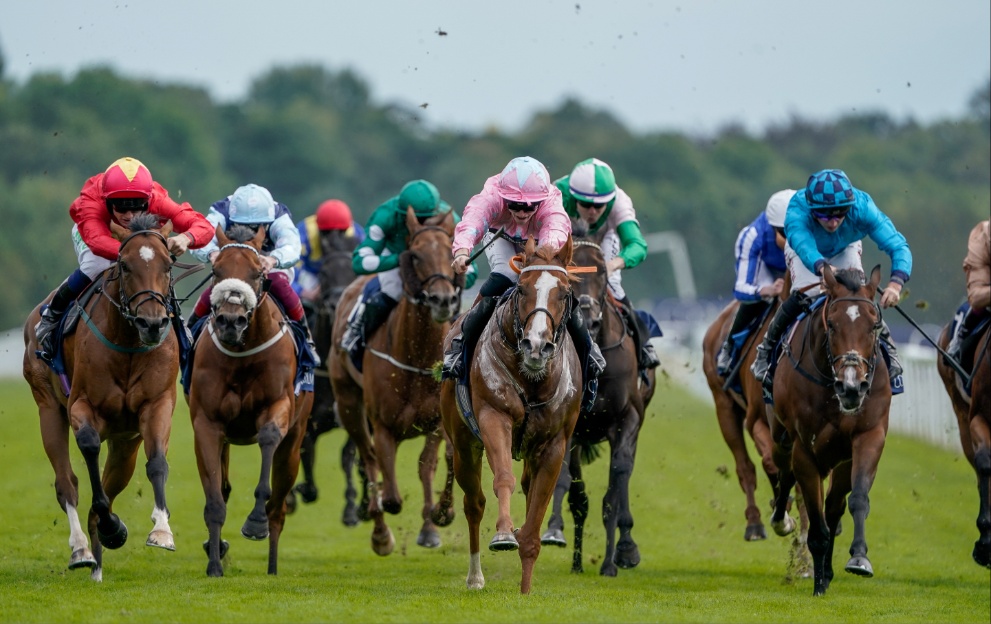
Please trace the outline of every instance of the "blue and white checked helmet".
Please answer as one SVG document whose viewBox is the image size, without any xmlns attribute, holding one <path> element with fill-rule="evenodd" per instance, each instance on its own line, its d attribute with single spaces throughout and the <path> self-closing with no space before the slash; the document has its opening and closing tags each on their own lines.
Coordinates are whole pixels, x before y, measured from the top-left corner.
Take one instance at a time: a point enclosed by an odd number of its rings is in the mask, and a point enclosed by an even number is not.
<svg viewBox="0 0 991 624">
<path fill-rule="evenodd" d="M 826 169 L 813 174 L 808 180 L 805 192 L 805 197 L 811 209 L 830 209 L 848 207 L 855 203 L 854 188 L 846 174 L 840 169 Z"/>
</svg>

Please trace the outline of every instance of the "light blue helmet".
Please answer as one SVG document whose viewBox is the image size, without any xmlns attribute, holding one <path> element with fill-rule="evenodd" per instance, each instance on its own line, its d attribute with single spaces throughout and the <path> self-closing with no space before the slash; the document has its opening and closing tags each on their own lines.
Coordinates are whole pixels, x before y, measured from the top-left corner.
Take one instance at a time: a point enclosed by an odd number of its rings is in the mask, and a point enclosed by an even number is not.
<svg viewBox="0 0 991 624">
<path fill-rule="evenodd" d="M 230 201 L 229 216 L 231 223 L 248 224 L 269 224 L 275 220 L 275 202 L 271 194 L 266 188 L 253 184 L 248 184 L 238 188 L 232 195 Z"/>
</svg>

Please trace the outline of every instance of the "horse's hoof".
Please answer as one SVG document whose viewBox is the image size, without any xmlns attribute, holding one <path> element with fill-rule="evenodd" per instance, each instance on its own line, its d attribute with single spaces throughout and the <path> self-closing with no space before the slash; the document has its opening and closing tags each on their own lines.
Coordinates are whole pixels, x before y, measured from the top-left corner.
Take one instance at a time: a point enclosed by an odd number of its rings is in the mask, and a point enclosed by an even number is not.
<svg viewBox="0 0 991 624">
<path fill-rule="evenodd" d="M 847 572 L 868 578 L 874 577 L 874 575 L 871 563 L 865 556 L 854 556 L 846 564 L 845 569 Z"/>
<path fill-rule="evenodd" d="M 842 533 L 842 522 L 838 520 L 834 537 L 840 536 Z"/>
<path fill-rule="evenodd" d="M 452 523 L 455 516 L 455 509 L 451 506 L 443 507 L 439 505 L 435 505 L 431 514 L 431 519 L 434 524 L 440 527 L 444 527 L 448 526 Z"/>
<path fill-rule="evenodd" d="M 296 485 L 294 489 L 295 492 L 300 495 L 304 503 L 310 504 L 316 501 L 318 497 L 318 488 L 314 485 L 304 482 L 303 482 Z"/>
<path fill-rule="evenodd" d="M 610 562 L 604 562 L 600 568 L 600 575 L 608 577 L 616 577 L 618 574 L 618 568 L 614 563 Z"/>
<path fill-rule="evenodd" d="M 286 511 L 287 515 L 295 512 L 298 506 L 297 499 L 294 491 L 290 490 L 285 499 L 286 505 Z"/>
<path fill-rule="evenodd" d="M 241 528 L 241 534 L 247 539 L 255 541 L 260 541 L 265 539 L 269 536 L 269 531 L 267 519 L 263 521 L 254 520 L 249 516 Z"/>
<path fill-rule="evenodd" d="M 493 538 L 489 545 L 489 549 L 494 552 L 518 550 L 519 546 L 517 539 L 513 533 L 503 532 L 498 532 Z"/>
<path fill-rule="evenodd" d="M 975 543 L 972 553 L 973 560 L 979 565 L 983 567 L 991 568 L 991 544 L 984 544 L 979 541 Z"/>
<path fill-rule="evenodd" d="M 207 573 L 206 571 L 208 577 L 224 577 L 223 567 L 220 562 L 211 562 L 207 565 Z"/>
<path fill-rule="evenodd" d="M 112 550 L 122 547 L 126 542 L 128 535 L 127 526 L 115 515 L 111 516 L 117 523 L 118 527 L 105 533 L 98 524 L 97 529 L 99 541 L 106 548 Z"/>
<path fill-rule="evenodd" d="M 771 522 L 772 528 L 778 536 L 786 536 L 792 533 L 796 527 L 796 522 L 791 516 L 786 514 L 781 522 L 777 522 L 772 519 Z"/>
<path fill-rule="evenodd" d="M 549 546 L 566 547 L 567 543 L 562 530 L 558 529 L 548 529 L 541 537 L 541 544 Z"/>
<path fill-rule="evenodd" d="M 357 506 L 356 514 L 359 521 L 364 522 L 369 522 L 372 518 L 368 510 L 367 504 Z"/>
<path fill-rule="evenodd" d="M 638 548 L 636 544 L 631 542 L 628 546 L 621 542 L 617 546 L 614 556 L 614 561 L 619 568 L 626 569 L 634 569 L 640 562 L 640 556 Z"/>
<path fill-rule="evenodd" d="M 392 515 L 398 515 L 402 510 L 402 500 L 389 500 L 383 499 L 382 503 L 382 507 L 383 511 Z"/>
<path fill-rule="evenodd" d="M 69 570 L 73 570 L 84 567 L 89 568 L 95 568 L 97 565 L 95 558 L 89 548 L 85 547 L 78 549 L 72 553 L 68 567 Z"/>
<path fill-rule="evenodd" d="M 353 527 L 358 525 L 361 521 L 357 512 L 356 506 L 352 505 L 347 505 L 342 514 L 342 523 L 348 527 Z"/>
<path fill-rule="evenodd" d="M 219 558 L 224 559 L 227 555 L 229 547 L 229 542 L 222 539 L 220 542 L 220 549 Z M 209 539 L 203 543 L 203 549 L 209 557 Z"/>
<path fill-rule="evenodd" d="M 162 530 L 158 531 L 152 531 L 149 535 L 146 541 L 146 546 L 161 548 L 170 551 L 176 551 L 173 533 Z"/>
<path fill-rule="evenodd" d="M 433 531 L 421 530 L 417 538 L 417 545 L 426 548 L 438 548 L 441 544 L 441 539 L 438 531 Z"/>
<path fill-rule="evenodd" d="M 392 553 L 394 549 L 395 543 L 394 537 L 390 529 L 386 529 L 384 537 L 376 535 L 373 531 L 372 538 L 372 548 L 374 552 L 380 556 L 386 556 Z"/>
<path fill-rule="evenodd" d="M 746 527 L 744 541 L 756 541 L 765 540 L 767 536 L 765 528 L 763 524 L 751 524 Z"/>
</svg>

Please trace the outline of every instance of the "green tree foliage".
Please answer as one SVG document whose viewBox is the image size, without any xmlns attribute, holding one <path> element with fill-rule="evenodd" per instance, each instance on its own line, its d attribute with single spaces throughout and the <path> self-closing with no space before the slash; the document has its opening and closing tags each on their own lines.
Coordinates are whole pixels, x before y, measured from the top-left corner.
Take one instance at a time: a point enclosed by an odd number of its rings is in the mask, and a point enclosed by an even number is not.
<svg viewBox="0 0 991 624">
<path fill-rule="evenodd" d="M 257 77 L 244 101 L 218 105 L 200 88 L 124 78 L 107 67 L 89 68 L 69 78 L 53 73 L 38 73 L 21 85 L 5 80 L 0 58 L 0 212 L 6 225 L 0 232 L 0 259 L 14 282 L 0 307 L 0 327 L 15 327 L 76 265 L 67 210 L 85 180 L 125 154 L 141 159 L 174 197 L 205 213 L 209 205 L 248 181 L 265 185 L 301 219 L 329 196 L 346 200 L 360 222 L 411 178 L 427 178 L 436 184 L 444 198 L 457 210 L 514 156 L 530 154 L 544 161 L 554 178 L 568 174 L 576 162 L 594 155 L 612 164 L 620 185 L 632 196 L 644 232 L 677 231 L 687 240 L 699 296 L 729 299 L 734 278 L 732 249 L 739 230 L 757 216 L 772 193 L 783 188 L 801 189 L 810 173 L 829 166 L 846 170 L 856 186 L 868 192 L 908 238 L 915 257 L 910 299 L 931 304 L 923 322 L 943 323 L 963 296 L 962 256 L 971 226 L 988 215 L 991 204 L 990 78 L 968 99 L 966 116 L 923 126 L 911 120 L 900 122 L 881 112 L 861 112 L 823 123 L 794 117 L 755 136 L 732 124 L 704 138 L 674 132 L 634 134 L 608 111 L 592 109 L 573 97 L 535 114 L 521 132 L 509 135 L 493 128 L 477 133 L 425 129 L 417 106 L 375 102 L 370 86 L 351 70 L 333 71 L 311 64 L 274 68 Z M 642 269 L 630 271 L 623 279 L 634 300 L 676 296 L 675 282 L 667 261 L 653 256 Z M 865 265 L 889 264 L 870 242 L 865 244 Z"/>
</svg>

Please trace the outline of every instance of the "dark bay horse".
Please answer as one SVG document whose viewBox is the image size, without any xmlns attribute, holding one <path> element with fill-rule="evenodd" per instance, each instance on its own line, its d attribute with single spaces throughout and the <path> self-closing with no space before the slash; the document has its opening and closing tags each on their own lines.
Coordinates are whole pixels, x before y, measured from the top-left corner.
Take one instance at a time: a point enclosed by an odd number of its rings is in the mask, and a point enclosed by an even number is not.
<svg viewBox="0 0 991 624">
<path fill-rule="evenodd" d="M 869 510 L 869 494 L 886 440 L 891 394 L 888 372 L 880 353 L 879 338 L 882 326 L 880 309 L 874 300 L 880 280 L 880 264 L 874 268 L 866 285 L 859 270 L 841 270 L 834 275 L 828 264 L 823 271 L 826 300 L 798 322 L 783 344 L 784 353 L 773 376 L 774 418 L 770 419 L 774 459 L 779 471 L 779 486 L 771 525 L 777 534 L 786 535 L 795 529 L 795 522 L 787 513 L 789 494 L 796 480 L 803 494 L 809 521 L 807 546 L 813 557 L 814 595 L 823 595 L 833 579 L 832 555 L 839 522 L 848 503 L 855 527 L 846 571 L 860 576 L 873 577 L 873 569 L 866 552 L 865 523 Z M 829 491 L 824 493 L 823 481 L 830 474 Z"/>
<path fill-rule="evenodd" d="M 582 555 L 583 531 L 589 508 L 589 500 L 582 475 L 582 464 L 590 462 L 600 442 L 608 441 L 610 450 L 609 483 L 601 506 L 606 535 L 606 551 L 600 569 L 601 575 L 616 576 L 618 568 L 631 569 L 640 563 L 640 553 L 632 535 L 633 518 L 630 506 L 629 484 L 633 470 L 639 432 L 644 421 L 645 410 L 654 393 L 656 382 L 655 369 L 647 369 L 647 383 L 641 383 L 636 348 L 616 302 L 608 291 L 606 266 L 599 242 L 591 238 L 574 236 L 573 263 L 581 267 L 593 267 L 597 269 L 574 284 L 573 289 L 582 310 L 584 321 L 606 360 L 607 366 L 599 378 L 598 392 L 593 411 L 579 416 L 554 493 L 552 512 L 547 530 L 541 538 L 541 544 L 565 546 L 563 531 L 562 502 L 566 491 L 574 523 L 573 572 L 583 572 Z M 615 538 L 618 528 L 620 538 L 617 545 Z M 576 227 L 574 234 L 584 230 Z"/>
<path fill-rule="evenodd" d="M 520 278 L 516 287 L 498 307 L 480 337 L 470 369 L 470 404 L 481 434 L 477 438 L 463 419 L 456 398 L 455 380 L 444 380 L 441 390 L 441 406 L 445 430 L 453 443 L 455 476 L 464 494 L 464 510 L 469 526 L 470 552 L 467 588 L 481 590 L 485 582 L 481 568 L 479 528 L 486 504 L 481 482 L 483 450 L 487 456 L 499 505 L 496 532 L 488 548 L 493 551 L 518 550 L 522 566 L 520 589 L 524 595 L 531 591 L 533 569 L 541 548 L 540 529 L 578 419 L 582 380 L 581 364 L 565 325 L 573 300 L 572 281 L 576 279 L 567 271 L 572 259 L 571 237 L 557 255 L 544 249 L 535 250 L 534 240 L 529 240 L 519 261 Z M 510 512 L 510 500 L 516 485 L 512 460 L 523 459 L 521 486 L 526 498 L 526 518 L 521 528 L 515 529 Z M 457 321 L 445 341 L 446 344 L 460 331 Z"/>
<path fill-rule="evenodd" d="M 438 526 L 447 526 L 453 519 L 453 471 L 448 458 L 448 475 L 444 491 L 435 506 L 432 486 L 438 460 L 438 450 L 444 436 L 440 425 L 439 384 L 431 369 L 443 357 L 442 340 L 459 308 L 464 280 L 453 271 L 451 248 L 455 223 L 450 212 L 434 215 L 421 225 L 410 208 L 407 212 L 408 248 L 399 256 L 404 295 L 385 323 L 370 337 L 364 354 L 361 373 L 354 367 L 347 352 L 340 347 L 340 339 L 345 330 L 348 315 L 371 276 L 362 276 L 346 288 L 339 302 L 334 328 L 333 345 L 329 358 L 329 372 L 342 424 L 357 445 L 369 491 L 367 512 L 374 525 L 371 541 L 374 552 L 384 556 L 392 552 L 396 541 L 384 518 L 384 512 L 397 514 L 403 509 L 396 466 L 396 456 L 399 442 L 421 436 L 426 438 L 417 469 L 423 490 L 422 527 L 416 541 L 419 546 L 434 548 L 441 544 Z M 380 470 L 382 484 L 377 483 Z"/>
<path fill-rule="evenodd" d="M 147 477 L 154 491 L 153 526 L 145 545 L 175 550 L 164 489 L 168 474 L 167 454 L 175 403 L 180 351 L 171 319 L 180 309 L 173 294 L 171 270 L 174 263 L 165 241 L 173 229 L 170 222 L 161 227 L 156 214 L 135 215 L 128 230 L 111 221 L 112 235 L 122 242 L 117 260 L 80 299 L 78 328 L 64 338 L 63 358 L 68 386 L 35 354 L 38 347 L 34 329 L 40 318 L 40 306 L 31 311 L 24 328 L 25 353 L 22 370 L 38 406 L 43 444 L 55 473 L 55 490 L 58 503 L 68 516 L 71 554 L 68 569 L 91 567 L 91 579 L 102 581 L 103 548 L 116 549 L 124 545 L 128 535 L 126 526 L 113 511 L 113 502 L 133 476 L 139 448 L 144 443 Z M 80 523 L 78 481 L 70 463 L 69 444 L 70 426 L 85 462 L 93 497 L 85 532 Z M 103 441 L 108 445 L 101 481 L 99 457 Z M 74 315 L 75 303 L 66 317 Z"/>
<path fill-rule="evenodd" d="M 744 431 L 750 435 L 773 493 L 777 486 L 778 472 L 772 457 L 772 444 L 765 405 L 762 398 L 761 384 L 749 369 L 756 356 L 756 347 L 762 338 L 779 302 L 777 298 L 765 314 L 760 327 L 749 335 L 740 349 L 736 383 L 728 381 L 717 373 L 716 358 L 729 333 L 740 303 L 735 300 L 726 306 L 704 334 L 702 367 L 713 398 L 720 431 L 734 458 L 737 478 L 746 498 L 745 516 L 747 523 L 744 535 L 745 541 L 766 540 L 766 532 L 759 507 L 756 501 L 757 476 L 754 464 L 748 452 Z"/>
<path fill-rule="evenodd" d="M 974 337 L 977 345 L 972 355 L 967 348 L 962 350 L 962 359 L 966 359 L 965 366 L 970 366 L 972 377 L 970 393 L 964 388 L 964 382 L 951 366 L 947 365 L 942 355 L 937 355 L 937 367 L 956 414 L 963 452 L 976 472 L 979 498 L 979 509 L 976 523 L 980 536 L 973 548 L 972 557 L 979 565 L 991 568 L 991 354 L 988 349 L 991 338 L 991 326 L 985 326 L 981 335 Z M 950 341 L 950 325 L 946 325 L 937 340 L 940 347 L 945 351 Z"/>
<path fill-rule="evenodd" d="M 333 324 L 338 302 L 344 290 L 355 278 L 352 266 L 352 253 L 357 243 L 356 239 L 340 229 L 321 232 L 320 239 L 322 262 L 319 275 L 320 295 L 315 305 L 306 303 L 307 320 L 313 332 L 314 341 L 322 362 L 314 372 L 313 406 L 300 450 L 303 480 L 296 485 L 294 490 L 306 504 L 317 501 L 319 492 L 315 479 L 314 468 L 316 453 L 316 443 L 319 436 L 341 426 L 336 410 L 335 399 L 328 371 L 328 361 L 331 351 Z M 356 502 L 357 492 L 353 483 L 352 473 L 356 456 L 356 445 L 349 437 L 341 451 L 340 464 L 346 479 L 345 504 L 341 520 L 347 527 L 359 524 L 359 510 Z"/>
<path fill-rule="evenodd" d="M 277 574 L 278 544 L 286 514 L 286 498 L 295 483 L 299 462 L 299 450 L 312 404 L 312 391 L 301 391 L 297 397 L 294 386 L 297 364 L 294 341 L 281 308 L 265 292 L 260 250 L 265 237 L 264 227 L 257 231 L 235 224 L 227 235 L 219 226 L 216 233 L 220 251 L 213 264 L 212 312 L 198 340 L 194 356 L 188 401 L 192 423 L 197 464 L 206 500 L 204 516 L 209 535 L 205 547 L 209 560 L 207 568 L 208 576 L 223 576 L 222 560 L 229 545 L 220 538 L 231 488 L 229 476 L 230 445 L 259 444 L 262 458 L 260 476 L 254 492 L 255 505 L 241 529 L 242 536 L 254 540 L 269 539 L 268 574 Z"/>
</svg>

